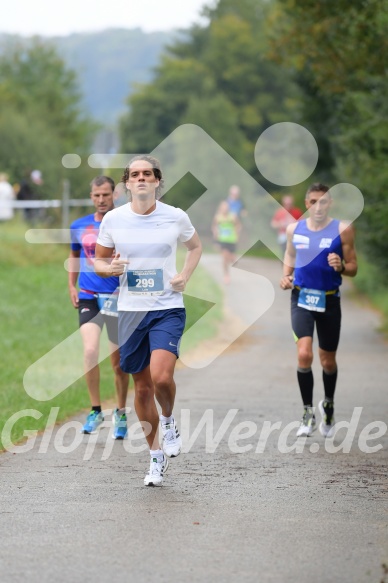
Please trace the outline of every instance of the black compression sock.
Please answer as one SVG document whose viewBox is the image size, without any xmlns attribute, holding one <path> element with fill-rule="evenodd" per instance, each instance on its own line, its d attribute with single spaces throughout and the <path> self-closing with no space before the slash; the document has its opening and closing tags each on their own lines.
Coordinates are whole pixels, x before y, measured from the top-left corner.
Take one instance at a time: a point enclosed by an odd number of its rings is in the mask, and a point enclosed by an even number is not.
<svg viewBox="0 0 388 583">
<path fill-rule="evenodd" d="M 328 373 L 323 370 L 322 374 L 325 396 L 325 397 L 329 402 L 334 400 L 334 395 L 336 387 L 338 368 L 334 372 Z"/>
<path fill-rule="evenodd" d="M 311 368 L 297 368 L 297 376 L 301 394 L 304 406 L 312 406 L 313 400 L 313 390 L 314 382 L 312 370 Z"/>
</svg>

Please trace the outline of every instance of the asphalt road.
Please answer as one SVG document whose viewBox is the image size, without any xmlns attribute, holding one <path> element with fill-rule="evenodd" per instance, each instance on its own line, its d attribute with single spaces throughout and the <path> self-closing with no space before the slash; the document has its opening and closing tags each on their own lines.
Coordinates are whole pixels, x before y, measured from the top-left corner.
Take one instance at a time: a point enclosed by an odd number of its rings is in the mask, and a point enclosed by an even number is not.
<svg viewBox="0 0 388 583">
<path fill-rule="evenodd" d="M 307 440 L 294 437 L 302 411 L 295 370 L 296 353 L 289 327 L 289 293 L 279 290 L 280 264 L 269 260 L 242 259 L 233 271 L 231 284 L 225 287 L 228 322 L 221 328 L 219 337 L 191 354 L 192 367 L 180 363 L 176 373 L 178 392 L 175 413 L 184 438 L 185 450 L 176 460 L 172 460 L 162 488 L 147 488 L 142 485 L 149 458 L 142 438 L 119 442 L 111 440 L 109 419 L 96 436 L 79 436 L 78 429 L 83 415 L 62 426 L 56 426 L 23 446 L 27 451 L 8 452 L 0 456 L 1 487 L 0 496 L 0 582 L 39 582 L 202 582 L 379 583 L 388 581 L 388 531 L 387 424 L 388 349 L 378 331 L 379 315 L 353 299 L 350 283 L 344 285 L 342 334 L 338 357 L 339 377 L 336 398 L 336 420 L 351 423 L 339 431 L 334 440 L 326 440 L 317 432 Z M 252 312 L 259 301 L 266 303 L 271 294 L 267 285 L 262 294 L 252 283 L 255 273 L 273 282 L 274 302 L 252 325 Z M 213 276 L 221 279 L 219 256 L 206 256 L 202 262 Z M 321 374 L 317 359 L 313 366 L 315 378 L 315 405 L 323 397 Z M 136 438 L 136 415 L 132 411 L 129 417 L 132 434 Z M 215 354 L 231 344 L 218 358 Z M 246 331 L 235 341 L 236 333 Z"/>
</svg>

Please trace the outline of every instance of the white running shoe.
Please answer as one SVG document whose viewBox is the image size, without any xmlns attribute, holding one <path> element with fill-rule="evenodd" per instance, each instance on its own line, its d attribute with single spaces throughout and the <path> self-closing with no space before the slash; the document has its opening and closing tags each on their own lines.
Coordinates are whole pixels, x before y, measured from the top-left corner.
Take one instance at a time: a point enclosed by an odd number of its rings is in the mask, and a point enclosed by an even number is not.
<svg viewBox="0 0 388 583">
<path fill-rule="evenodd" d="M 149 472 L 144 479 L 144 486 L 162 486 L 163 481 L 163 477 L 167 470 L 169 463 L 167 457 L 163 454 L 163 459 L 159 462 L 156 457 L 151 457 L 150 464 Z"/>
<path fill-rule="evenodd" d="M 321 400 L 318 405 L 319 410 L 322 417 L 322 420 L 319 426 L 319 429 L 322 436 L 331 438 L 334 434 L 334 427 L 335 423 L 334 416 L 334 404 L 325 400 Z"/>
<path fill-rule="evenodd" d="M 174 417 L 172 421 L 166 425 L 161 422 L 162 436 L 163 434 L 161 447 L 166 455 L 171 458 L 176 457 L 180 454 L 182 446 L 182 440 L 176 425 Z"/>
<path fill-rule="evenodd" d="M 314 413 L 314 408 L 310 407 L 305 407 L 303 417 L 299 428 L 297 432 L 297 437 L 304 436 L 310 436 L 315 431 L 316 427 L 316 421 Z"/>
</svg>

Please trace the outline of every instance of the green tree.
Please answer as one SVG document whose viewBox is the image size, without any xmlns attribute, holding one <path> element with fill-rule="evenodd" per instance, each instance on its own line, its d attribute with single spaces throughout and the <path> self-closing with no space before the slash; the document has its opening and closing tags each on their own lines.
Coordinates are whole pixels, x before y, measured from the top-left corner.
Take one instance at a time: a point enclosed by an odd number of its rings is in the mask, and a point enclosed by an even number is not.
<svg viewBox="0 0 388 583">
<path fill-rule="evenodd" d="M 143 86 L 139 86 L 137 91 L 129 98 L 128 102 L 130 109 L 129 113 L 124 116 L 120 125 L 121 147 L 122 151 L 133 152 L 146 152 L 153 149 L 177 127 L 181 124 L 181 119 L 185 115 L 190 97 L 199 93 L 206 77 L 206 69 L 203 64 L 194 59 L 175 59 L 165 55 L 156 72 L 156 79 L 151 83 Z"/>
<path fill-rule="evenodd" d="M 74 153 L 87 157 L 96 127 L 83 113 L 75 73 L 67 68 L 51 45 L 38 39 L 33 40 L 11 44 L 5 48 L 0 57 L 0 128 L 2 139 L 0 147 L 0 167 L 10 173 L 12 181 L 18 182 L 36 168 L 42 171 L 44 179 L 43 194 L 48 197 L 58 196 L 62 189 L 62 177 L 71 176 L 74 194 L 90 175 L 89 169 L 81 169 L 71 172 L 62 166 L 63 154 Z"/>
<path fill-rule="evenodd" d="M 54 131 L 50 131 L 45 123 L 37 118 L 27 119 L 10 107 L 1 109 L 0 120 L 0 134 L 2 138 L 0 142 L 0 153 L 1 167 L 6 168 L 13 182 L 18 182 L 23 178 L 27 178 L 32 170 L 37 168 L 42 170 L 44 178 L 44 192 L 52 196 L 57 193 L 58 185 L 58 170 L 60 170 L 58 163 L 61 159 L 61 143 Z"/>
<path fill-rule="evenodd" d="M 268 48 L 265 33 L 265 15 L 268 8 L 268 1 L 241 0 L 238 4 L 229 0 L 220 0 L 214 9 L 204 9 L 209 18 L 209 24 L 205 26 L 194 26 L 184 37 L 168 48 L 168 52 L 156 70 L 154 79 L 151 83 L 141 86 L 128 100 L 129 112 L 122 118 L 121 137 L 123 151 L 150 151 L 182 123 L 192 123 L 200 126 L 251 173 L 258 174 L 254 162 L 254 146 L 262 131 L 275 122 L 291 120 L 296 110 L 297 98 L 296 85 L 291 82 L 288 71 L 269 61 L 265 55 Z"/>
<path fill-rule="evenodd" d="M 382 278 L 388 282 L 388 241 L 386 237 L 386 226 L 388 218 L 386 185 L 388 177 L 386 166 L 388 143 L 387 69 L 388 39 L 386 32 L 388 24 L 388 0 L 356 0 L 350 3 L 345 0 L 339 0 L 335 3 L 289 0 L 278 0 L 272 10 L 269 21 L 272 51 L 270 55 L 275 61 L 292 69 L 302 91 L 304 108 L 303 118 L 311 123 L 320 136 L 326 136 L 326 170 L 331 166 L 330 170 L 333 180 L 352 183 L 359 187 L 364 195 L 365 209 L 359 221 L 361 240 L 373 261 L 382 267 Z"/>
<path fill-rule="evenodd" d="M 323 93 L 331 95 L 347 93 L 354 90 L 368 90 L 372 77 L 386 76 L 386 61 L 388 50 L 388 39 L 386 33 L 388 22 L 388 0 L 339 0 L 335 2 L 316 2 L 312 0 L 277 0 L 274 4 L 268 20 L 268 29 L 274 50 L 273 54 L 281 64 L 291 66 L 297 71 L 305 70 L 309 71 L 316 87 Z"/>
<path fill-rule="evenodd" d="M 76 74 L 72 70 L 68 70 L 53 46 L 37 38 L 28 43 L 22 43 L 11 46 L 0 56 L 0 100 L 3 106 L 9 105 L 21 114 L 43 118 L 49 126 L 53 128 L 65 147 L 82 149 L 89 144 L 90 137 L 89 132 L 93 127 L 83 114 L 81 108 L 81 96 L 78 89 Z"/>
</svg>

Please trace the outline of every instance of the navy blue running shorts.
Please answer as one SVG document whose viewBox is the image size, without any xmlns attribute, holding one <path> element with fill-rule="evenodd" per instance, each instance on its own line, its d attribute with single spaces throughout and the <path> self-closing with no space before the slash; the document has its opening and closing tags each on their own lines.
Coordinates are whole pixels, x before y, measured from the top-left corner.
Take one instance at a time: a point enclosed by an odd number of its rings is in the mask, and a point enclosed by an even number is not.
<svg viewBox="0 0 388 583">
<path fill-rule="evenodd" d="M 328 352 L 335 352 L 338 347 L 340 337 L 341 321 L 341 310 L 340 297 L 336 295 L 326 295 L 326 308 L 325 312 L 310 311 L 297 305 L 298 302 L 299 290 L 294 288 L 291 295 L 291 318 L 293 331 L 296 341 L 303 337 L 309 337 L 313 338 L 314 326 L 316 326 L 317 335 L 320 348 Z"/>
<path fill-rule="evenodd" d="M 171 308 L 173 309 L 139 312 L 119 311 L 119 318 L 120 367 L 124 372 L 136 374 L 149 366 L 152 350 L 163 349 L 172 353 L 178 358 L 181 338 L 184 330 L 186 318 L 185 308 Z"/>
<path fill-rule="evenodd" d="M 78 308 L 79 316 L 79 326 L 81 327 L 83 324 L 91 322 L 97 324 L 102 331 L 104 324 L 106 325 L 107 333 L 109 340 L 118 346 L 118 318 L 116 317 L 102 314 L 101 315 L 96 297 L 91 299 L 80 299 Z"/>
</svg>

